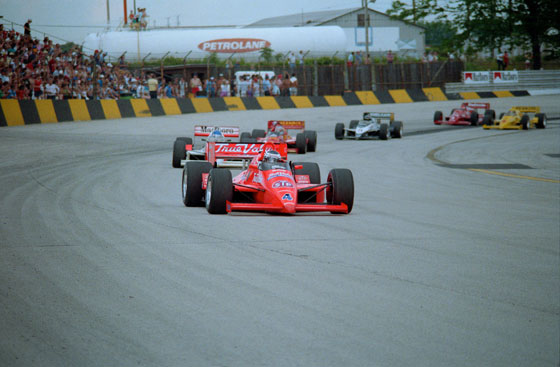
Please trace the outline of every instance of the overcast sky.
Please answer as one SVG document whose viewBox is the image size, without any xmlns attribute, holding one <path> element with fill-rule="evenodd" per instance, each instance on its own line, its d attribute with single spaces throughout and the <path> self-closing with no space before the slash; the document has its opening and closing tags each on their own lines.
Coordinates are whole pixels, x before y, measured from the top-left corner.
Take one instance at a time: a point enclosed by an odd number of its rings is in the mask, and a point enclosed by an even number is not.
<svg viewBox="0 0 560 367">
<path fill-rule="evenodd" d="M 129 13 L 133 6 L 145 7 L 149 16 L 149 25 L 164 26 L 177 26 L 232 25 L 245 25 L 264 18 L 295 13 L 352 8 L 361 6 L 361 0 L 197 0 L 126 0 Z M 124 14 L 123 8 L 124 0 L 0 0 L 0 22 L 6 24 L 12 22 L 23 25 L 28 18 L 32 19 L 31 27 L 34 37 L 43 37 L 42 33 L 58 37 L 57 42 L 72 41 L 81 45 L 87 33 L 102 32 L 107 23 L 107 1 L 110 5 L 109 12 L 112 27 L 115 27 L 122 23 Z M 378 0 L 369 4 L 370 8 L 383 12 L 390 8 L 392 0 Z M 22 31 L 22 26 L 14 25 L 15 30 Z"/>
</svg>

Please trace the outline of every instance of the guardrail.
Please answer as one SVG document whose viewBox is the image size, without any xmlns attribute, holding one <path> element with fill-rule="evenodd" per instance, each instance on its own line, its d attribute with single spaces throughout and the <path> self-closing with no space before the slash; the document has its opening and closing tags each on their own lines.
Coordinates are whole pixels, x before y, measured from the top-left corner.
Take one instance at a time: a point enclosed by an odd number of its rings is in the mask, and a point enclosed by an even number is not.
<svg viewBox="0 0 560 367">
<path fill-rule="evenodd" d="M 493 83 L 479 84 L 451 83 L 445 83 L 445 93 L 454 93 L 474 91 L 489 91 L 512 90 L 528 90 L 551 89 L 556 89 L 560 88 L 560 70 L 524 70 L 522 71 L 518 71 L 519 79 L 518 83 L 503 83 L 497 84 Z"/>
</svg>

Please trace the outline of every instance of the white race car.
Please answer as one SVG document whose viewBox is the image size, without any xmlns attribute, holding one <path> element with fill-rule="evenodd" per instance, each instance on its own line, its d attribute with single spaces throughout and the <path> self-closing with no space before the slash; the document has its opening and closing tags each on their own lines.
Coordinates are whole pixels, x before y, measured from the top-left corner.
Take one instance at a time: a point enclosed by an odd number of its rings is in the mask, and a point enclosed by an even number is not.
<svg viewBox="0 0 560 367">
<path fill-rule="evenodd" d="M 337 123 L 335 126 L 335 138 L 339 140 L 347 138 L 350 139 L 368 139 L 379 138 L 382 140 L 386 140 L 392 138 L 402 138 L 403 132 L 403 125 L 402 121 L 394 121 L 394 113 L 364 112 L 362 120 L 354 120 L 350 121 L 349 127 L 345 128 L 344 123 Z"/>
<path fill-rule="evenodd" d="M 173 148 L 172 165 L 175 168 L 183 167 L 186 160 L 207 160 L 207 155 L 206 142 L 217 142 L 221 143 L 238 142 L 240 137 L 240 131 L 239 127 L 231 126 L 212 126 L 196 125 L 194 134 L 195 140 L 198 136 L 202 142 L 202 145 L 195 149 L 195 144 L 199 144 L 195 141 L 193 145 L 193 139 L 189 137 L 180 137 L 176 138 Z"/>
</svg>

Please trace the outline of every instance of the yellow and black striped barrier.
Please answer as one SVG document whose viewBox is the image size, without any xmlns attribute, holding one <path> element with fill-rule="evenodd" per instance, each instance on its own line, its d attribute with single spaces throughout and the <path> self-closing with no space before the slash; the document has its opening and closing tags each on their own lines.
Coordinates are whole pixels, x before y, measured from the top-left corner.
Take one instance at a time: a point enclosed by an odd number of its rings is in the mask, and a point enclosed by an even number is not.
<svg viewBox="0 0 560 367">
<path fill-rule="evenodd" d="M 138 99 L 106 100 L 83 100 L 79 99 L 63 100 L 0 100 L 0 126 L 10 126 L 71 121 L 85 121 L 101 119 L 117 119 L 131 117 L 144 117 L 209 112 L 246 110 L 325 107 L 332 106 L 367 105 L 394 103 L 407 103 L 425 101 L 443 101 L 452 100 L 525 96 L 530 94 L 526 91 L 468 92 L 453 94 L 445 93 L 441 88 L 425 88 L 421 89 L 407 89 L 380 91 L 373 92 L 369 91 L 348 92 L 341 95 L 320 96 L 262 97 L 244 97 L 200 98 L 190 99 L 186 98 L 156 99 L 152 100 Z"/>
</svg>

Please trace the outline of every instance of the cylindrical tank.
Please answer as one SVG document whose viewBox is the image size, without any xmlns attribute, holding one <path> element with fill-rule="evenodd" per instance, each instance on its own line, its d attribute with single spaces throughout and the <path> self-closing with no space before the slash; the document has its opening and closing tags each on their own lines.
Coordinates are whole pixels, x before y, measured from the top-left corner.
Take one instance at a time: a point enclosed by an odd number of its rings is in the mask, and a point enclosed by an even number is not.
<svg viewBox="0 0 560 367">
<path fill-rule="evenodd" d="M 201 59 L 213 53 L 222 58 L 227 58 L 231 56 L 243 58 L 247 60 L 254 60 L 258 58 L 263 47 L 268 47 L 273 50 L 273 54 L 292 52 L 296 53 L 309 51 L 308 56 L 331 56 L 337 52 L 344 53 L 346 49 L 346 36 L 342 28 L 335 26 L 321 26 L 317 27 L 252 28 L 186 29 L 168 29 L 141 31 L 126 30 L 106 32 L 87 35 L 83 45 L 87 51 L 102 50 L 111 56 L 118 57 L 126 51 L 125 58 L 129 60 L 141 59 L 150 54 L 149 58 L 160 58 L 167 53 L 171 56 L 182 58 L 189 54 L 190 59 Z"/>
</svg>

